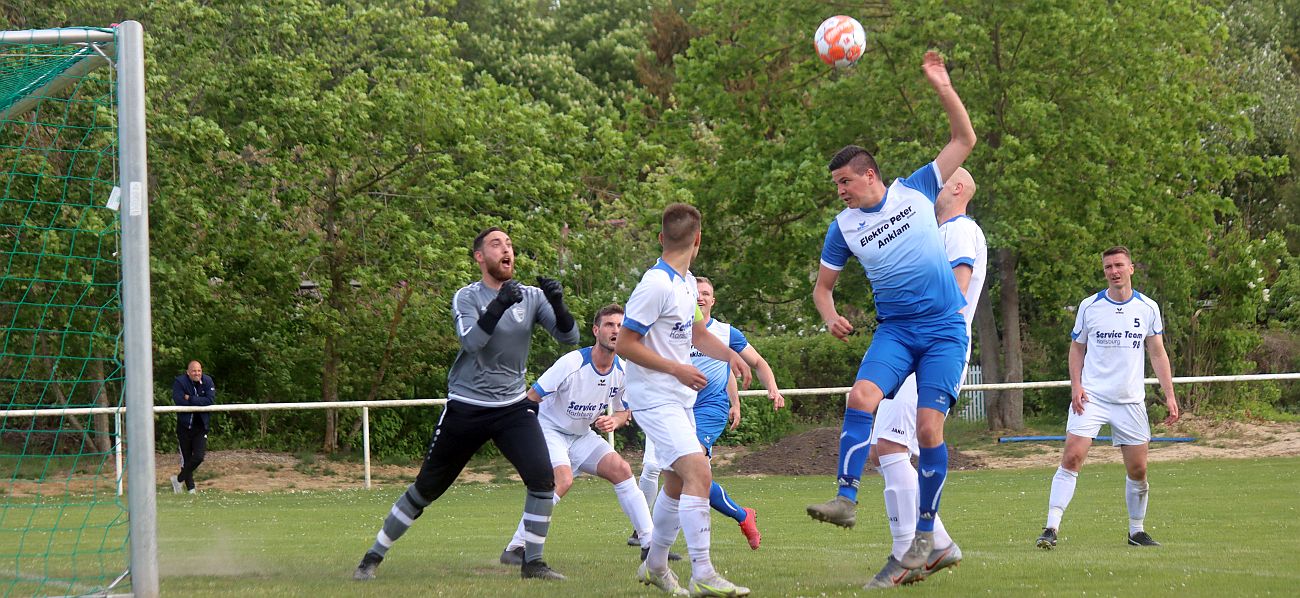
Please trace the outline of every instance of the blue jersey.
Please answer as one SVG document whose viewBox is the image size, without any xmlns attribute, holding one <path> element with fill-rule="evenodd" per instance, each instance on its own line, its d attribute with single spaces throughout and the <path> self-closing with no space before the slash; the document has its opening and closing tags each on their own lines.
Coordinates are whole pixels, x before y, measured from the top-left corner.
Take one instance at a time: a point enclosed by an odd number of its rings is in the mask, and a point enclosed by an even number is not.
<svg viewBox="0 0 1300 598">
<path fill-rule="evenodd" d="M 831 222 L 827 232 L 821 257 L 821 265 L 834 270 L 842 270 L 851 257 L 856 257 L 863 266 L 872 288 L 878 320 L 937 320 L 957 314 L 966 304 L 953 275 L 934 213 L 934 203 L 942 186 L 938 166 L 932 162 L 905 178 L 893 181 L 879 205 L 871 209 L 845 209 Z"/>
<path fill-rule="evenodd" d="M 720 412 L 722 420 L 726 420 L 730 407 L 730 400 L 727 394 L 728 377 L 731 376 L 730 364 L 707 356 L 692 347 L 692 364 L 706 376 L 707 382 L 704 388 L 698 393 L 694 407 L 697 422 L 705 415 L 717 416 Z M 743 351 L 749 344 L 742 332 L 726 323 L 711 318 L 706 326 L 709 332 L 737 353 Z"/>
</svg>

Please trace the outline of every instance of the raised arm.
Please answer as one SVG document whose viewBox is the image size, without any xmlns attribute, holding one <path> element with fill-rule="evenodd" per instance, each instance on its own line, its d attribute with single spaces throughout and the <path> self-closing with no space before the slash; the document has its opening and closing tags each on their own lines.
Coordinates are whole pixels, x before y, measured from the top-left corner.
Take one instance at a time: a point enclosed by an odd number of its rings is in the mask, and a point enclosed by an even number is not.
<svg viewBox="0 0 1300 598">
<path fill-rule="evenodd" d="M 821 264 L 813 291 L 813 298 L 814 304 L 831 334 L 841 340 L 847 342 L 847 336 L 853 332 L 853 327 L 847 319 L 839 315 L 836 309 L 833 294 L 833 290 L 839 275 L 839 270 L 833 269 Z"/>
<path fill-rule="evenodd" d="M 466 292 L 467 287 L 457 292 L 453 300 L 453 310 L 458 336 L 462 349 L 469 353 L 476 353 L 486 345 L 494 331 L 500 319 L 507 309 L 523 300 L 522 286 L 517 281 L 509 280 L 502 284 L 497 296 L 487 306 L 481 315 L 470 293 Z"/>
<path fill-rule="evenodd" d="M 976 145 L 977 139 L 967 111 L 952 84 L 942 57 L 937 52 L 929 51 L 924 55 L 923 70 L 927 79 L 935 90 L 948 119 L 950 127 L 950 139 L 935 160 L 939 168 L 942 180 L 946 181 L 960 167 Z"/>
<path fill-rule="evenodd" d="M 1172 367 L 1163 342 L 1163 336 L 1158 334 L 1147 337 L 1146 342 L 1147 351 L 1152 363 L 1153 369 L 1160 384 L 1169 414 L 1163 423 L 1169 425 L 1175 423 L 1180 417 L 1180 411 L 1172 383 Z"/>
</svg>

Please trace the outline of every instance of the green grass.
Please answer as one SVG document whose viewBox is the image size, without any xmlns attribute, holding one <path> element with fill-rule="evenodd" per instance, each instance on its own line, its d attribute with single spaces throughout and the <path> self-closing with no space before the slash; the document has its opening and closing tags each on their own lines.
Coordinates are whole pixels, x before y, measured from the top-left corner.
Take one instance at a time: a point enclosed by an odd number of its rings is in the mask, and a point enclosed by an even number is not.
<svg viewBox="0 0 1300 598">
<path fill-rule="evenodd" d="M 606 482 L 582 477 L 557 509 L 547 547 L 547 562 L 570 577 L 565 583 L 523 582 L 516 569 L 495 564 L 514 527 L 524 500 L 520 484 L 468 484 L 455 486 L 429 509 L 394 547 L 373 582 L 353 583 L 350 574 L 403 485 L 394 484 L 370 491 L 287 492 L 271 494 L 203 493 L 195 496 L 159 494 L 159 545 L 162 592 L 173 596 L 639 596 L 651 594 L 633 581 L 638 552 L 623 543 L 630 528 Z M 1122 465 L 1086 466 L 1064 523 L 1059 548 L 1048 553 L 1032 547 L 1044 517 L 1051 469 L 956 472 L 949 477 L 943 508 L 945 521 L 965 552 L 965 561 L 955 570 L 894 593 L 913 596 L 1046 596 L 1121 595 L 1238 596 L 1293 595 L 1300 584 L 1300 556 L 1295 549 L 1300 505 L 1300 457 L 1251 460 L 1208 460 L 1154 464 L 1151 470 L 1152 496 L 1147 528 L 1165 546 L 1151 549 L 1127 547 Z M 879 478 L 870 478 L 863 489 L 858 528 L 847 531 L 807 519 L 803 506 L 830 497 L 830 477 L 736 477 L 722 479 L 736 499 L 759 510 L 765 544 L 751 552 L 731 521 L 714 515 L 713 556 L 720 571 L 760 596 L 848 596 L 869 594 L 860 588 L 881 566 L 890 542 L 881 507 Z M 12 551 L 13 536 L 1 534 L 0 550 Z M 689 567 L 678 562 L 674 569 L 687 578 Z"/>
<path fill-rule="evenodd" d="M 353 583 L 349 575 L 402 486 L 391 486 L 374 491 L 160 496 L 160 563 L 164 593 L 215 596 L 598 596 L 647 595 L 633 580 L 637 552 L 623 543 L 629 528 L 606 482 L 584 477 L 558 507 L 547 547 L 547 562 L 571 578 L 564 584 L 519 581 L 517 570 L 494 562 L 516 524 L 523 497 L 520 485 L 476 484 L 457 486 L 433 506 L 396 545 L 373 582 Z M 1055 551 L 1045 553 L 1031 546 L 1043 521 L 1050 469 L 959 472 L 950 477 L 944 503 L 945 520 L 964 550 L 966 560 L 959 568 L 899 593 L 942 596 L 997 595 L 1292 595 L 1300 580 L 1300 555 L 1283 547 L 1295 545 L 1300 458 L 1247 461 L 1197 461 L 1155 464 L 1150 475 L 1153 491 L 1147 529 L 1166 545 L 1156 550 L 1127 547 L 1122 468 L 1117 463 L 1085 468 Z M 729 521 L 715 515 L 714 560 L 724 574 L 766 596 L 846 596 L 867 594 L 859 588 L 877 571 L 888 549 L 889 536 L 880 511 L 879 480 L 863 489 L 859 528 L 847 531 L 808 520 L 803 505 L 829 497 L 830 478 L 728 478 L 725 483 L 736 498 L 759 510 L 765 546 L 753 553 Z"/>
</svg>

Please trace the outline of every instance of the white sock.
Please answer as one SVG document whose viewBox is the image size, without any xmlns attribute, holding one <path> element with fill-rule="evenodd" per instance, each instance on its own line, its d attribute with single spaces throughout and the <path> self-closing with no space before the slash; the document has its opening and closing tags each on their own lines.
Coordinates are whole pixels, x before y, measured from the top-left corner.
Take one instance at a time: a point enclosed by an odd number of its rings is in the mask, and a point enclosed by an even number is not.
<svg viewBox="0 0 1300 598">
<path fill-rule="evenodd" d="M 1126 501 L 1129 517 L 1130 535 L 1144 531 L 1144 521 L 1148 502 L 1149 486 L 1147 481 L 1136 481 L 1126 477 Z"/>
<path fill-rule="evenodd" d="M 652 517 L 639 487 L 632 477 L 613 485 L 620 506 L 629 519 L 637 533 L 642 548 L 649 548 L 653 529 Z"/>
<path fill-rule="evenodd" d="M 639 486 L 648 508 L 653 510 L 659 490 L 658 487 L 658 479 L 660 475 L 661 469 L 657 464 L 649 460 L 645 460 L 643 466 L 643 471 L 639 479 Z"/>
<path fill-rule="evenodd" d="M 1045 527 L 1059 530 L 1063 515 L 1071 500 L 1077 483 L 1078 472 L 1073 472 L 1059 466 L 1052 481 L 1049 499 L 1049 511 Z"/>
<path fill-rule="evenodd" d="M 884 481 L 884 504 L 893 540 L 892 552 L 896 559 L 901 559 L 912 543 L 918 517 L 919 491 L 919 484 L 916 470 L 911 463 L 909 453 L 893 453 L 880 456 L 879 470 Z"/>
<path fill-rule="evenodd" d="M 679 515 L 679 501 L 671 498 L 661 491 L 656 500 L 656 506 L 652 515 L 653 526 L 652 539 L 646 560 L 647 568 L 653 571 L 661 572 L 667 569 L 669 549 L 676 540 L 681 527 Z"/>
<path fill-rule="evenodd" d="M 951 537 L 948 533 L 940 517 L 936 514 L 934 525 L 933 549 L 941 550 L 949 547 L 954 543 Z"/>
<path fill-rule="evenodd" d="M 523 548 L 525 545 L 524 533 L 525 535 L 524 524 L 524 520 L 521 518 L 516 530 L 507 546 L 506 550 L 512 550 L 518 548 Z M 560 494 L 555 494 L 552 499 L 554 504 L 558 504 L 561 498 Z"/>
<path fill-rule="evenodd" d="M 692 567 L 692 578 L 697 579 L 705 579 L 713 577 L 716 573 L 711 562 L 710 554 L 711 534 L 711 516 L 708 496 L 700 497 L 683 494 L 680 498 L 679 516 Z"/>
</svg>

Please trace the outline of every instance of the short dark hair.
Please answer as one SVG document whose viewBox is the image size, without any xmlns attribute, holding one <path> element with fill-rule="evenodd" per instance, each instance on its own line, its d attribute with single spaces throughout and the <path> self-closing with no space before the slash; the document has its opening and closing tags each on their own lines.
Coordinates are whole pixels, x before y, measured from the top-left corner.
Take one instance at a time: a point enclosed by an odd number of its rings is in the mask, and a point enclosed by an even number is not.
<svg viewBox="0 0 1300 598">
<path fill-rule="evenodd" d="M 501 228 L 496 226 L 492 226 L 481 231 L 475 238 L 473 242 L 471 254 L 476 253 L 482 250 L 485 237 L 494 232 L 506 232 Z"/>
<path fill-rule="evenodd" d="M 662 219 L 662 226 L 663 242 L 666 249 L 679 249 L 691 243 L 694 239 L 695 234 L 701 230 L 702 217 L 698 209 L 688 204 L 682 203 L 672 203 L 665 208 Z"/>
<path fill-rule="evenodd" d="M 593 327 L 598 327 L 603 319 L 607 316 L 617 314 L 621 315 L 625 313 L 623 307 L 616 303 L 611 303 L 601 308 L 596 312 L 592 322 Z"/>
<path fill-rule="evenodd" d="M 1133 264 L 1133 261 L 1130 250 L 1126 247 L 1121 245 L 1113 246 L 1105 250 L 1102 254 L 1103 261 L 1107 257 L 1120 254 L 1125 255 L 1129 262 Z"/>
<path fill-rule="evenodd" d="M 855 145 L 848 145 L 835 154 L 828 165 L 828 171 L 835 171 L 847 165 L 851 165 L 854 172 L 860 175 L 864 174 L 869 170 L 874 170 L 879 178 L 880 172 L 878 166 L 871 153 L 862 147 Z"/>
</svg>

